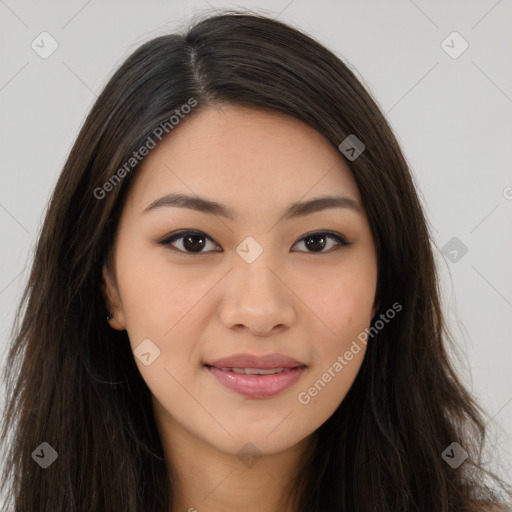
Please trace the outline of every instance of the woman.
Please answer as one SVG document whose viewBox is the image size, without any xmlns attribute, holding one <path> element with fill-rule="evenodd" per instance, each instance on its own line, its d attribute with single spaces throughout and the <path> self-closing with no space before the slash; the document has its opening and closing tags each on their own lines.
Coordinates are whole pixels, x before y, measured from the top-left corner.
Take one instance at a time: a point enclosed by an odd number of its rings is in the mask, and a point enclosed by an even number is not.
<svg viewBox="0 0 512 512">
<path fill-rule="evenodd" d="M 311 38 L 284 24 L 258 15 L 226 13 L 199 22 L 184 35 L 161 36 L 139 47 L 112 77 L 89 114 L 59 178 L 43 226 L 8 361 L 8 404 L 1 439 L 13 430 L 4 478 L 16 511 L 210 511 L 229 510 L 302 511 L 454 511 L 505 510 L 509 487 L 478 464 L 486 426 L 482 411 L 458 379 L 446 354 L 449 337 L 440 307 L 432 244 L 411 175 L 395 138 L 373 99 L 343 62 Z M 491 488 L 501 483 L 501 496 Z"/>
</svg>

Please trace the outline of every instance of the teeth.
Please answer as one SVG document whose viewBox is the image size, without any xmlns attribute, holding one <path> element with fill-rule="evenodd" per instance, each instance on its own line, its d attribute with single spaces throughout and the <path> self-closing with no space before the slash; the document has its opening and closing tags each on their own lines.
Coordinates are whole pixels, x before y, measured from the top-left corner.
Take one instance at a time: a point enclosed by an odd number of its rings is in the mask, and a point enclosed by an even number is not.
<svg viewBox="0 0 512 512">
<path fill-rule="evenodd" d="M 221 368 L 221 370 L 227 371 L 231 371 L 235 373 L 251 375 L 259 375 L 257 374 L 265 375 L 269 375 L 279 373 L 286 370 L 283 368 L 267 369 L 245 368 Z"/>
</svg>

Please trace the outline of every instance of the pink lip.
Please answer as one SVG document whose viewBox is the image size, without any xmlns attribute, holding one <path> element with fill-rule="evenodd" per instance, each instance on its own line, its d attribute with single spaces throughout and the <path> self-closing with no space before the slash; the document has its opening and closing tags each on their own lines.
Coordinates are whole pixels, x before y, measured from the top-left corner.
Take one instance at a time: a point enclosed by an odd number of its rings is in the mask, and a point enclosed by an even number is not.
<svg viewBox="0 0 512 512">
<path fill-rule="evenodd" d="M 252 398 L 267 398 L 272 397 L 282 392 L 293 385 L 300 377 L 305 369 L 305 366 L 290 368 L 280 373 L 269 375 L 249 375 L 222 370 L 215 367 L 208 366 L 206 367 L 219 381 L 219 382 L 229 389 L 239 394 Z"/>
<path fill-rule="evenodd" d="M 281 368 L 292 368 L 300 366 L 305 366 L 303 363 L 283 355 L 275 353 L 261 356 L 259 356 L 248 354 L 237 354 L 214 361 L 204 363 L 210 366 L 221 368 L 257 368 L 262 369 Z"/>
<path fill-rule="evenodd" d="M 277 395 L 295 384 L 306 368 L 305 364 L 280 354 L 272 354 L 264 356 L 255 356 L 248 354 L 241 354 L 231 356 L 205 364 L 208 371 L 218 379 L 220 383 L 229 389 L 239 394 L 252 398 L 267 398 Z M 252 368 L 263 369 L 284 368 L 282 372 L 269 375 L 249 375 L 221 369 L 222 368 Z"/>
</svg>

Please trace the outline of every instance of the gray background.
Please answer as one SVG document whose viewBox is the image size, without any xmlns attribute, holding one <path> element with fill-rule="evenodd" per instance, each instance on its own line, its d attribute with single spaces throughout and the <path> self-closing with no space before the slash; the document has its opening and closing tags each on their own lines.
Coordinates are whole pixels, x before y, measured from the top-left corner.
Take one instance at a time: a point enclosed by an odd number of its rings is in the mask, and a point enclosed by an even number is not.
<svg viewBox="0 0 512 512">
<path fill-rule="evenodd" d="M 101 1 L 39 2 L 0 0 L 0 43 L 2 63 L 0 71 L 0 225 L 2 242 L 0 252 L 0 362 L 3 367 L 14 311 L 26 281 L 36 239 L 50 194 L 87 112 L 112 73 L 133 50 L 148 39 L 182 28 L 194 14 L 206 13 L 218 8 L 249 8 L 285 21 L 309 33 L 345 60 L 371 92 L 393 127 L 414 175 L 434 234 L 446 314 L 460 349 L 459 363 L 465 382 L 492 417 L 487 429 L 496 437 L 488 457 L 503 464 L 497 470 L 504 476 L 512 475 L 512 265 L 512 136 L 512 1 L 325 1 L 288 0 L 232 3 L 210 0 L 165 2 Z M 58 42 L 58 48 L 47 60 L 40 57 L 30 45 L 45 30 Z M 441 43 L 456 30 L 470 45 L 457 59 L 447 54 Z M 446 42 L 457 52 L 462 44 L 451 37 Z M 445 245 L 454 237 L 458 238 L 453 247 Z M 462 256 L 460 244 L 469 250 Z"/>
</svg>

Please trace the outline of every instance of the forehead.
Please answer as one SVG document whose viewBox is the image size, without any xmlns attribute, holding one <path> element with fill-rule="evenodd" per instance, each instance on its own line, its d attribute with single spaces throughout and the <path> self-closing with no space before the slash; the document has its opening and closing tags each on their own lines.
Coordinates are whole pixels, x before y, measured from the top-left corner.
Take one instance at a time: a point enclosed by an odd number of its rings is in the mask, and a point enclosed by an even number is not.
<svg viewBox="0 0 512 512">
<path fill-rule="evenodd" d="M 235 212 L 254 212 L 254 207 L 279 210 L 284 204 L 326 194 L 341 194 L 360 202 L 359 190 L 348 166 L 335 147 L 322 135 L 309 126 L 292 117 L 273 112 L 232 105 L 219 105 L 195 113 L 175 127 L 171 133 L 146 156 L 137 172 L 130 194 L 129 200 L 134 208 L 140 212 L 158 197 L 166 193 L 177 192 L 211 198 L 230 205 Z"/>
</svg>

